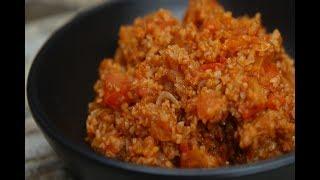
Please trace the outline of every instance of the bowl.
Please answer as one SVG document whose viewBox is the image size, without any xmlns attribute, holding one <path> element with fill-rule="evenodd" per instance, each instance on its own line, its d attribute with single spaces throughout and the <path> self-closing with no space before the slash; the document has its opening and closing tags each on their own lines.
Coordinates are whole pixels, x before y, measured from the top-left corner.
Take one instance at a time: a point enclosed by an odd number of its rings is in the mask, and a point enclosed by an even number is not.
<svg viewBox="0 0 320 180">
<path fill-rule="evenodd" d="M 88 111 L 88 103 L 94 99 L 93 85 L 98 77 L 98 65 L 103 58 L 113 56 L 117 43 L 118 31 L 121 24 L 130 24 L 137 16 L 141 16 L 161 8 L 169 9 L 181 19 L 189 1 L 181 0 L 160 0 L 156 1 L 144 0 L 135 1 L 131 0 L 119 0 L 117 1 L 110 1 L 92 9 L 80 13 L 67 24 L 53 34 L 38 53 L 30 70 L 27 85 L 27 94 L 30 108 L 36 122 L 44 134 L 49 143 L 57 154 L 64 162 L 69 171 L 78 179 L 105 179 L 109 178 L 116 179 L 194 179 L 255 179 L 294 179 L 294 173 L 295 159 L 294 152 L 271 159 L 249 164 L 209 169 L 170 169 L 142 166 L 110 159 L 94 152 L 84 140 L 86 136 L 86 128 L 85 124 Z M 253 15 L 257 12 L 261 12 L 264 25 L 270 31 L 278 27 L 283 36 L 285 48 L 294 59 L 294 12 L 293 1 L 289 0 L 280 1 L 272 0 L 258 0 L 226 1 L 220 0 L 226 9 L 232 11 L 235 16 L 247 14 Z"/>
</svg>

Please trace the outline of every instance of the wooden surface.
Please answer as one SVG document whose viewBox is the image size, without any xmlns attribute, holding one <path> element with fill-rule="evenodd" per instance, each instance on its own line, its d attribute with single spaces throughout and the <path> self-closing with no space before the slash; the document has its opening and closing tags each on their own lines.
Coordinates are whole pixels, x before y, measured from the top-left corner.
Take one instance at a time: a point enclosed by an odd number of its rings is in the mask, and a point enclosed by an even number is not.
<svg viewBox="0 0 320 180">
<path fill-rule="evenodd" d="M 72 179 L 69 174 L 65 171 L 63 163 L 56 155 L 45 139 L 42 133 L 37 126 L 34 121 L 30 113 L 29 108 L 27 103 L 27 99 L 24 100 L 26 101 L 25 108 L 25 179 L 33 179 L 48 180 L 55 179 L 59 180 Z M 58 15 L 54 16 L 44 19 L 36 21 L 30 23 L 25 25 L 25 78 L 27 78 L 28 72 L 35 55 L 43 44 L 52 33 L 53 32 L 73 17 L 77 12 L 73 12 L 71 13 Z"/>
</svg>

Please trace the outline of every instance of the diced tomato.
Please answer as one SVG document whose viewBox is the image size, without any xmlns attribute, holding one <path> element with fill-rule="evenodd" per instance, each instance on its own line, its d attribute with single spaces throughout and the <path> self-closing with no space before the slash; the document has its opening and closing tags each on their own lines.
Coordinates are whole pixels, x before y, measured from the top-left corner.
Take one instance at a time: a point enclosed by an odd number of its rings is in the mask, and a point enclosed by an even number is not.
<svg viewBox="0 0 320 180">
<path fill-rule="evenodd" d="M 267 104 L 267 106 L 269 109 L 276 110 L 278 108 L 274 100 L 269 100 Z"/>
<path fill-rule="evenodd" d="M 161 141 L 169 141 L 171 139 L 172 135 L 171 129 L 169 123 L 170 122 L 165 122 L 159 119 L 155 121 L 152 121 L 151 125 L 151 129 L 150 129 L 152 136 Z"/>
<path fill-rule="evenodd" d="M 249 84 L 246 100 L 245 102 L 240 104 L 239 111 L 242 112 L 242 117 L 244 120 L 248 120 L 253 118 L 256 114 L 266 108 L 268 100 L 267 93 L 266 89 L 255 79 L 250 79 Z"/>
<path fill-rule="evenodd" d="M 208 121 L 213 122 L 218 122 L 224 120 L 227 114 L 227 100 L 222 96 L 216 94 L 212 92 L 213 93 L 203 93 L 199 95 L 197 102 L 197 111 L 198 117 L 203 121 L 201 122 L 205 123 Z"/>
<path fill-rule="evenodd" d="M 267 107 L 270 109 L 276 110 L 281 106 L 284 104 L 285 104 L 285 99 L 282 97 L 278 97 L 272 94 L 272 96 L 271 94 L 268 98 Z"/>
<path fill-rule="evenodd" d="M 265 63 L 263 66 L 262 71 L 260 75 L 261 79 L 261 84 L 267 87 L 273 87 L 271 86 L 270 85 L 270 80 L 275 77 L 279 74 L 278 70 L 275 64 L 271 63 Z"/>
<path fill-rule="evenodd" d="M 119 73 L 114 73 L 116 74 L 111 74 L 106 77 L 105 82 L 106 84 L 104 94 L 104 98 L 103 103 L 107 106 L 111 107 L 114 109 L 115 109 L 119 108 L 121 104 L 128 101 L 128 97 L 127 94 L 130 88 L 130 82 L 128 78 L 124 75 Z"/>
<path fill-rule="evenodd" d="M 258 104 L 260 105 L 256 105 L 252 107 L 240 106 L 240 110 L 241 108 L 243 112 L 242 111 L 242 116 L 243 120 L 248 120 L 253 118 L 253 116 L 254 118 L 256 114 L 265 108 L 265 105 L 263 104 Z"/>
<path fill-rule="evenodd" d="M 265 64 L 264 67 L 265 72 L 271 76 L 272 77 L 273 75 L 273 77 L 277 75 L 278 74 L 277 71 L 278 71 L 276 65 L 272 63 L 267 63 L 269 64 Z"/>
<path fill-rule="evenodd" d="M 182 153 L 187 152 L 189 149 L 188 143 L 181 143 L 179 148 Z"/>
<path fill-rule="evenodd" d="M 124 102 L 126 98 L 124 94 L 119 94 L 121 93 L 112 92 L 114 93 L 109 93 L 109 94 L 105 96 L 104 101 L 105 104 L 113 108 L 113 109 L 117 109 L 122 103 L 123 102 Z"/>
<path fill-rule="evenodd" d="M 136 90 L 138 96 L 141 97 L 145 96 L 149 93 L 149 89 L 145 88 L 140 88 Z"/>
</svg>

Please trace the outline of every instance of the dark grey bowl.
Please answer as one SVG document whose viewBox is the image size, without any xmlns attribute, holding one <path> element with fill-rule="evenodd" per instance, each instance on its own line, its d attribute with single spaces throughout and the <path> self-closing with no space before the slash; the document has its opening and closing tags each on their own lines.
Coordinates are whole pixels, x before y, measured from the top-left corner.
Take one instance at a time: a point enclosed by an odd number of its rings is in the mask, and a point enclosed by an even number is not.
<svg viewBox="0 0 320 180">
<path fill-rule="evenodd" d="M 194 178 L 203 179 L 271 179 L 275 180 L 294 179 L 294 152 L 277 158 L 246 165 L 212 169 L 168 169 L 140 166 L 109 159 L 97 154 L 84 142 L 85 134 L 85 125 L 88 103 L 94 98 L 93 85 L 98 76 L 97 67 L 102 58 L 112 56 L 117 43 L 117 35 L 120 25 L 131 23 L 135 17 L 144 15 L 161 7 L 172 10 L 178 16 L 182 16 L 188 2 L 183 0 L 160 0 L 156 1 L 144 0 L 129 1 L 120 0 L 110 2 L 80 14 L 69 23 L 56 32 L 46 43 L 35 58 L 28 77 L 27 94 L 30 107 L 34 118 L 55 151 L 64 161 L 68 169 L 77 177 L 81 179 L 105 179 L 109 178 L 116 179 L 159 179 L 163 178 L 172 179 L 190 179 Z M 252 15 L 258 11 L 262 13 L 264 23 L 270 31 L 277 27 L 283 34 L 285 46 L 290 54 L 294 57 L 294 12 L 293 1 L 285 0 L 281 1 L 271 0 L 253 0 L 231 1 L 220 1 L 228 10 L 232 10 L 235 15 L 248 14 Z"/>
</svg>

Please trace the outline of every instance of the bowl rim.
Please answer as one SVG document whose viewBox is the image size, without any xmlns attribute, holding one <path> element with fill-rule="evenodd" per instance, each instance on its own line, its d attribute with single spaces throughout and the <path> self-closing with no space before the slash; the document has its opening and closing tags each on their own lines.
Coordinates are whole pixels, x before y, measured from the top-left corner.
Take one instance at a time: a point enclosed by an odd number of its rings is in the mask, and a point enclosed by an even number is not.
<svg viewBox="0 0 320 180">
<path fill-rule="evenodd" d="M 86 17 L 98 12 L 108 6 L 112 6 L 114 3 L 127 2 L 132 2 L 132 0 L 112 0 L 82 11 L 75 15 L 71 20 L 55 31 L 51 35 L 40 49 L 31 65 L 28 75 L 27 84 L 27 97 L 30 110 L 37 124 L 45 135 L 52 139 L 64 147 L 76 153 L 82 157 L 91 161 L 107 166 L 129 171 L 156 175 L 179 176 L 205 176 L 228 177 L 236 177 L 270 171 L 285 166 L 294 165 L 295 161 L 295 151 L 273 158 L 252 163 L 225 167 L 209 168 L 194 168 L 190 169 L 182 168 L 174 168 L 172 169 L 157 167 L 146 166 L 129 163 L 118 160 L 110 159 L 96 153 L 84 149 L 74 142 L 55 131 L 55 128 L 50 126 L 50 118 L 46 116 L 44 112 L 40 111 L 41 109 L 37 91 L 37 84 L 35 76 L 38 74 L 38 69 L 41 68 L 39 63 L 45 55 L 47 50 L 51 48 L 51 44 L 55 41 L 59 40 L 62 35 L 76 23 L 77 23 Z"/>
</svg>

